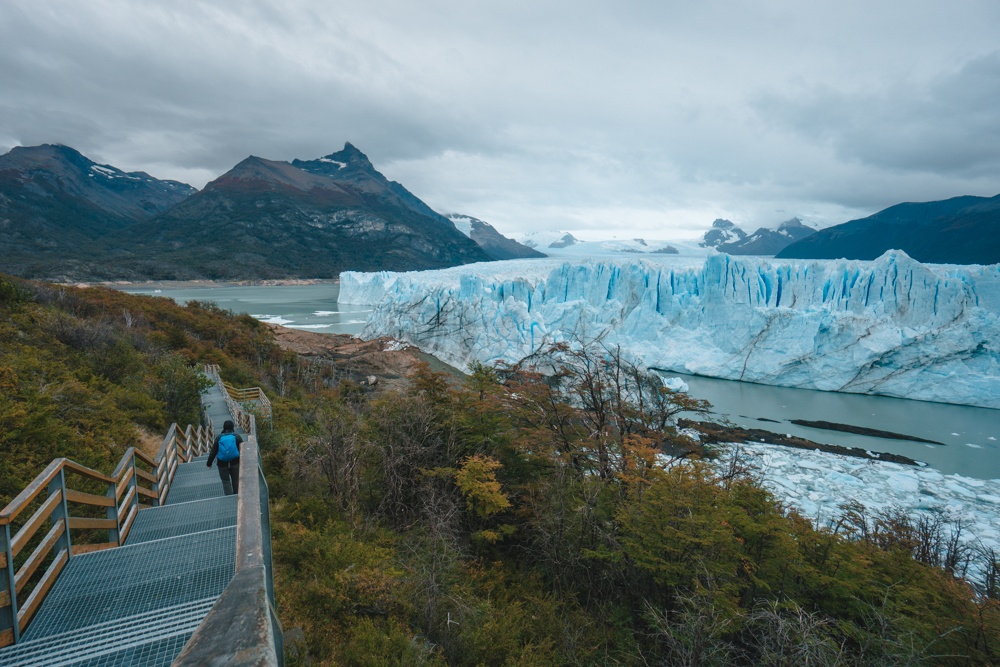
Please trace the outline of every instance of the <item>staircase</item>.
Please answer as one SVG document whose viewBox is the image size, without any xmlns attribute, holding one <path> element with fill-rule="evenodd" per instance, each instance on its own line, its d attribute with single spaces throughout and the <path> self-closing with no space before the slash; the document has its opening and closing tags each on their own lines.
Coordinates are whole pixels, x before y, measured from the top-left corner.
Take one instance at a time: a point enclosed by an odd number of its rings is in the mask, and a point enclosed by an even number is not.
<svg viewBox="0 0 1000 667">
<path fill-rule="evenodd" d="M 14 645 L 0 649 L 0 666 L 57 665 L 93 666 L 197 664 L 211 660 L 221 664 L 250 664 L 234 657 L 237 650 L 221 641 L 197 642 L 187 648 L 188 659 L 179 656 L 227 590 L 239 569 L 264 594 L 266 609 L 240 612 L 264 616 L 266 627 L 254 637 L 237 638 L 244 650 L 249 642 L 258 658 L 251 664 L 281 664 L 280 628 L 273 610 L 273 593 L 270 589 L 270 539 L 261 521 L 267 521 L 267 490 L 259 471 L 254 418 L 240 409 L 225 390 L 214 368 L 215 384 L 201 399 L 208 421 L 218 429 L 226 418 L 245 425 L 241 469 L 240 495 L 225 496 L 216 468 L 206 468 L 208 438 L 188 454 L 182 450 L 171 460 L 170 453 L 161 450 L 156 469 L 159 488 L 148 494 L 158 498 L 158 505 L 137 510 L 134 520 L 125 527 L 123 545 L 88 552 L 68 546 L 66 560 L 46 597 Z M 237 556 L 237 526 L 242 510 L 244 524 L 256 523 L 257 545 L 253 545 L 254 528 L 241 527 L 244 552 Z M 228 597 L 249 597 L 234 589 Z M 62 497 L 85 496 L 67 490 Z M 7 558 L 12 572 L 16 553 Z M 122 482 L 115 483 L 115 490 L 121 496 Z"/>
</svg>

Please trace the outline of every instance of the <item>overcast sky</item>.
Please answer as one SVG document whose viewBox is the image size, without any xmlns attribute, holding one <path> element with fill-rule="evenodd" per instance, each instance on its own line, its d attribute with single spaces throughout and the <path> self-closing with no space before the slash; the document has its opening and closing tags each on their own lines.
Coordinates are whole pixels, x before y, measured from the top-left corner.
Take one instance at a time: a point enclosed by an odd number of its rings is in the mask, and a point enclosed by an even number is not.
<svg viewBox="0 0 1000 667">
<path fill-rule="evenodd" d="M 460 212 L 487 220 L 508 236 L 534 230 L 566 230 L 588 240 L 611 238 L 681 239 L 699 236 L 718 217 L 729 218 L 749 231 L 796 216 L 812 226 L 830 226 L 905 201 L 927 201 L 965 194 L 1000 194 L 1000 3 L 996 0 L 843 0 L 819 4 L 800 0 L 600 1 L 488 0 L 251 0 L 200 2 L 188 0 L 4 0 L 0 15 L 0 153 L 18 145 L 63 142 L 97 161 L 203 186 L 250 154 L 276 160 L 309 159 L 335 152 L 348 140 L 367 154 L 378 169 L 441 212 Z"/>
</svg>

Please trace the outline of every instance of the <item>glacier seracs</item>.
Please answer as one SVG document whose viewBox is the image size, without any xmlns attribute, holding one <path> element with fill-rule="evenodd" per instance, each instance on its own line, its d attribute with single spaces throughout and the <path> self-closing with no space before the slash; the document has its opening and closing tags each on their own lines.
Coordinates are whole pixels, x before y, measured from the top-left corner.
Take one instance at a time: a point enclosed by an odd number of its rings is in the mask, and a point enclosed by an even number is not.
<svg viewBox="0 0 1000 667">
<path fill-rule="evenodd" d="M 781 260 L 711 254 L 706 257 L 675 256 L 567 261 L 538 260 L 483 263 L 436 271 L 400 273 L 341 274 L 340 302 L 374 306 L 363 337 L 388 336 L 412 343 L 460 368 L 475 360 L 516 362 L 546 343 L 601 338 L 641 364 L 662 370 L 781 386 L 884 395 L 1000 409 L 1000 265 L 980 266 L 924 265 L 897 250 L 872 261 L 826 260 Z"/>
</svg>

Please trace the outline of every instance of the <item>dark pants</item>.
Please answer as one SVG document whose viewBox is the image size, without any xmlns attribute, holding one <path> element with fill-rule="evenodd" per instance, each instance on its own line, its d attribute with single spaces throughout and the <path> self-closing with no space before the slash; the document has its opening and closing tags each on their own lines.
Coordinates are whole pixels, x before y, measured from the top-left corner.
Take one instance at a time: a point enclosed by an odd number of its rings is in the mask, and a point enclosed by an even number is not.
<svg viewBox="0 0 1000 667">
<path fill-rule="evenodd" d="M 225 495 L 230 495 L 238 493 L 239 475 L 239 468 L 240 460 L 236 459 L 228 462 L 217 461 L 217 465 L 219 473 L 223 486 Z"/>
</svg>

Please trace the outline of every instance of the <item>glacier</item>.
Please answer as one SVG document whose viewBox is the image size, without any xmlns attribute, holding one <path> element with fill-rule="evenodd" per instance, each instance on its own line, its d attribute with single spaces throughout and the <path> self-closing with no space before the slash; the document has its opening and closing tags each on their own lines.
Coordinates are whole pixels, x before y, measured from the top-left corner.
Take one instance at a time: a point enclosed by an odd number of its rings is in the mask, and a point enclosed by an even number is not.
<svg viewBox="0 0 1000 667">
<path fill-rule="evenodd" d="M 874 260 L 783 260 L 712 253 L 708 255 L 489 262 L 433 271 L 341 274 L 339 302 L 373 307 L 362 337 L 388 336 L 413 344 L 462 369 L 471 362 L 518 361 L 547 343 L 603 340 L 605 345 L 617 345 L 631 360 L 653 369 L 780 386 L 882 395 L 1000 409 L 1000 266 L 925 265 L 896 250 Z"/>
</svg>

